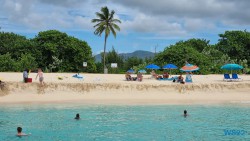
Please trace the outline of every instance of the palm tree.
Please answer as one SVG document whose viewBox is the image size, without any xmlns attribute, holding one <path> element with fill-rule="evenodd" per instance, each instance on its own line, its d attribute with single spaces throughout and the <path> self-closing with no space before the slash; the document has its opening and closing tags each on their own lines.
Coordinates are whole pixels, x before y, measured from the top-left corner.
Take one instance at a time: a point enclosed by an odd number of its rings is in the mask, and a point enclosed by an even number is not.
<svg viewBox="0 0 250 141">
<path fill-rule="evenodd" d="M 105 32 L 104 50 L 103 60 L 104 68 L 104 73 L 106 68 L 105 63 L 106 49 L 106 45 L 107 39 L 110 34 L 110 30 L 115 38 L 116 38 L 116 30 L 120 31 L 120 27 L 115 23 L 121 23 L 121 21 L 117 19 L 114 18 L 115 11 L 113 9 L 110 14 L 108 7 L 102 7 L 101 10 L 101 12 L 96 12 L 97 19 L 92 19 L 92 23 L 98 23 L 93 27 L 96 28 L 94 32 L 95 35 L 101 36 L 104 30 Z"/>
</svg>

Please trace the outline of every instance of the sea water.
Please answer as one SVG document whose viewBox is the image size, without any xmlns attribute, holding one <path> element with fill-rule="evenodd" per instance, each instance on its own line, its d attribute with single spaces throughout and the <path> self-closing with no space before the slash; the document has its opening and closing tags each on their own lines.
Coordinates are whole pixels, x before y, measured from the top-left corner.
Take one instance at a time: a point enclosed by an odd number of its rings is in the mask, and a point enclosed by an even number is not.
<svg viewBox="0 0 250 141">
<path fill-rule="evenodd" d="M 243 140 L 250 140 L 250 105 L 163 105 L 159 106 L 148 105 L 144 106 L 140 105 L 139 106 L 131 105 L 132 106 L 112 105 L 83 105 L 77 104 L 73 105 L 65 104 L 66 105 L 47 104 L 37 105 L 33 104 L 29 105 L 0 105 L 0 141 L 14 141 L 18 140 L 33 141 L 164 141 L 168 140 L 173 141 L 203 141 Z M 28 136 L 18 137 L 16 136 L 16 129 L 19 125 L 23 128 L 23 132 L 28 134 L 32 133 Z M 81 117 L 80 121 L 73 119 L 78 112 Z M 185 117 L 182 115 L 185 108 L 188 112 L 189 116 Z"/>
</svg>

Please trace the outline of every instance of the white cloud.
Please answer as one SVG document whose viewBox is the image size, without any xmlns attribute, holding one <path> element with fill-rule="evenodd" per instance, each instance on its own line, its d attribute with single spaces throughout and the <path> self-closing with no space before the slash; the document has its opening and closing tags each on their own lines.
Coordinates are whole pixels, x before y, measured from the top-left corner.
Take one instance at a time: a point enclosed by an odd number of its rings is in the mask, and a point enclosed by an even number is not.
<svg viewBox="0 0 250 141">
<path fill-rule="evenodd" d="M 127 34 L 131 32 L 136 33 L 145 33 L 155 35 L 151 38 L 173 38 L 180 37 L 182 38 L 190 36 L 193 32 L 211 32 L 220 29 L 221 26 L 233 28 L 238 27 L 248 29 L 250 24 L 250 9 L 247 7 L 250 5 L 250 1 L 246 0 L 208 0 L 204 1 L 200 0 L 166 0 L 168 1 L 158 0 L 151 1 L 145 0 L 77 0 L 0 0 L 1 18 L 7 19 L 5 23 L 9 23 L 8 29 L 11 28 L 23 28 L 23 30 L 43 30 L 50 29 L 75 30 L 79 29 L 93 31 L 93 25 L 90 20 L 95 17 L 95 12 L 100 11 L 101 7 L 106 6 L 116 11 L 116 18 L 122 19 L 121 30 L 122 34 Z M 6 24 L 2 24 L 2 29 L 7 28 Z"/>
</svg>

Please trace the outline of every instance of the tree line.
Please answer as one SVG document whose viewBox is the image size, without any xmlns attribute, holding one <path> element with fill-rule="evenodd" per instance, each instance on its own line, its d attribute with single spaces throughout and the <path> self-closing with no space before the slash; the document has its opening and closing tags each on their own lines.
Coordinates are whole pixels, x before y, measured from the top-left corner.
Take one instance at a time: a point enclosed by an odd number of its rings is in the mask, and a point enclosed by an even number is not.
<svg viewBox="0 0 250 141">
<path fill-rule="evenodd" d="M 131 68 L 136 69 L 134 70 L 144 69 L 147 64 L 153 63 L 162 67 L 163 66 L 169 63 L 172 63 L 180 67 L 184 66 L 186 62 L 196 65 L 200 67 L 200 70 L 196 73 L 203 74 L 214 74 L 223 73 L 226 71 L 219 68 L 224 65 L 228 63 L 236 63 L 241 65 L 245 68 L 238 73 L 250 73 L 250 68 L 249 70 L 250 62 L 250 33 L 246 31 L 226 31 L 222 34 L 219 34 L 219 39 L 217 44 L 211 45 L 209 40 L 203 39 L 191 39 L 184 41 L 180 41 L 173 45 L 168 46 L 162 51 L 158 53 L 152 58 L 147 58 L 143 60 L 135 57 L 129 58 L 126 60 L 124 60 L 121 55 L 120 57 L 114 49 L 107 53 L 107 61 L 106 61 L 109 66 L 113 62 L 118 62 L 118 67 L 117 72 L 123 72 Z M 173 70 L 172 73 L 179 73 L 179 70 Z"/>
<path fill-rule="evenodd" d="M 31 39 L 25 37 L 14 33 L 4 32 L 0 32 L 0 71 L 9 71 L 20 72 L 27 68 L 33 70 L 40 68 L 47 72 L 80 72 L 99 73 L 103 73 L 103 63 L 95 63 L 95 59 L 92 55 L 91 47 L 86 42 L 56 30 L 40 31 L 38 35 Z M 109 73 L 123 73 L 133 67 L 135 70 L 144 69 L 147 64 L 153 63 L 162 66 L 171 62 L 179 67 L 184 66 L 186 61 L 192 64 L 198 65 L 201 69 L 197 72 L 202 74 L 221 73 L 224 71 L 219 68 L 226 63 L 237 63 L 243 66 L 244 68 L 243 72 L 249 73 L 250 57 L 250 33 L 246 31 L 225 31 L 225 33 L 219 35 L 218 43 L 211 45 L 209 40 L 203 39 L 191 39 L 184 41 L 180 41 L 173 45 L 166 46 L 164 50 L 156 54 L 155 57 L 142 59 L 135 57 L 125 59 L 121 56 L 118 53 L 114 48 L 106 53 L 106 66 L 108 67 Z M 111 63 L 117 63 L 119 68 L 111 68 Z M 87 67 L 83 68 L 83 62 L 87 62 Z M 180 70 L 175 70 L 177 74 Z M 103 52 L 101 56 L 105 56 Z"/>
</svg>

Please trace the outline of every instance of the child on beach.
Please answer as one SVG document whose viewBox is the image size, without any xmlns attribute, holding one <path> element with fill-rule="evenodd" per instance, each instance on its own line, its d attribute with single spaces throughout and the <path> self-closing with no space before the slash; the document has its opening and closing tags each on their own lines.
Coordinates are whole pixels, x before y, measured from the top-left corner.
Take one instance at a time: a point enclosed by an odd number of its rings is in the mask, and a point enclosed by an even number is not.
<svg viewBox="0 0 250 141">
<path fill-rule="evenodd" d="M 38 75 L 39 77 L 39 81 L 41 85 L 44 85 L 44 80 L 43 73 L 41 68 L 39 68 L 38 71 L 37 75 L 35 79 L 37 79 Z"/>
<path fill-rule="evenodd" d="M 143 78 L 142 73 L 139 72 L 137 75 L 137 77 L 138 81 L 142 81 Z"/>
</svg>

